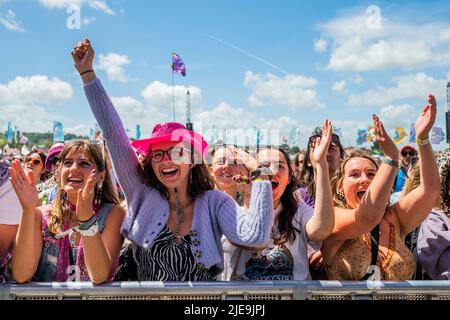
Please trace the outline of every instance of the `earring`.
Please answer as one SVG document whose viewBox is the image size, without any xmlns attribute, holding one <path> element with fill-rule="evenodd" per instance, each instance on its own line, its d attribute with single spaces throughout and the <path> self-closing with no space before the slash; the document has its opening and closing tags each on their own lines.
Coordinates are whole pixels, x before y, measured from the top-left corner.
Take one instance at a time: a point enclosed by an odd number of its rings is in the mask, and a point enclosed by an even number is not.
<svg viewBox="0 0 450 320">
<path fill-rule="evenodd" d="M 337 191 L 337 195 L 342 198 L 346 197 L 345 196 L 341 189 L 340 189 L 338 190 Z"/>
<path fill-rule="evenodd" d="M 61 203 L 64 204 L 65 204 L 65 203 L 67 200 L 68 199 L 67 194 L 65 191 L 62 191 L 61 194 Z"/>
<path fill-rule="evenodd" d="M 94 205 L 96 209 L 100 208 L 102 196 L 102 189 L 103 183 L 104 182 L 100 181 L 97 187 L 97 191 L 95 195 Z"/>
</svg>

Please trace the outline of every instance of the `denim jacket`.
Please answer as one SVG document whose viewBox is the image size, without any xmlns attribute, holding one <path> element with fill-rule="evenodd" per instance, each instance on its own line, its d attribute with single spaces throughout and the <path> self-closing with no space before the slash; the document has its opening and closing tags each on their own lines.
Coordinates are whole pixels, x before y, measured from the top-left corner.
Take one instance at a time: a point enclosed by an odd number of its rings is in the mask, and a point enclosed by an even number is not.
<svg viewBox="0 0 450 320">
<path fill-rule="evenodd" d="M 41 282 L 51 282 L 56 281 L 56 274 L 57 264 L 59 252 L 59 245 L 60 241 L 55 239 L 51 234 L 49 230 L 43 212 L 43 217 L 42 221 L 43 225 L 42 229 L 43 235 L 43 246 L 42 251 L 38 265 L 37 271 L 33 277 L 32 281 Z M 104 229 L 106 219 L 111 209 L 115 205 L 110 203 L 105 203 L 96 215 L 99 227 L 100 234 Z"/>
</svg>

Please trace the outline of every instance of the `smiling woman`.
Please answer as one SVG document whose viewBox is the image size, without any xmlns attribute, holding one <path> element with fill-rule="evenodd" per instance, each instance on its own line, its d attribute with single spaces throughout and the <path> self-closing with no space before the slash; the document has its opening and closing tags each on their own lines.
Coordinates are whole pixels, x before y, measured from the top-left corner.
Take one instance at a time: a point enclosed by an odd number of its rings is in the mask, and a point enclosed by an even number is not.
<svg viewBox="0 0 450 320">
<path fill-rule="evenodd" d="M 377 141 L 386 156 L 379 168 L 376 161 L 367 151 L 355 150 L 348 153 L 332 182 L 334 196 L 336 207 L 335 227 L 332 233 L 325 241 L 321 250 L 329 280 L 365 280 L 373 276 L 372 280 L 410 280 L 415 269 L 414 257 L 405 244 L 405 236 L 415 229 L 427 216 L 439 197 L 439 175 L 431 146 L 427 137 L 434 123 L 436 114 L 436 101 L 431 94 L 428 98 L 429 103 L 423 110 L 416 121 L 415 128 L 418 139 L 420 168 L 420 185 L 393 205 L 388 205 L 390 196 L 399 165 L 397 161 L 399 152 L 392 139 L 388 136 L 380 119 L 373 114 L 373 124 Z"/>
<path fill-rule="evenodd" d="M 181 123 L 171 122 L 157 124 L 153 129 L 151 138 L 130 142 L 117 112 L 93 69 L 94 52 L 89 40 L 85 39 L 74 48 L 72 56 L 76 68 L 84 83 L 84 89 L 91 108 L 99 124 L 107 144 L 116 173 L 127 200 L 128 210 L 122 229 L 122 234 L 131 240 L 130 248 L 132 252 L 130 264 L 135 267 L 127 274 L 134 274 L 126 280 L 155 281 L 203 281 L 214 280 L 223 268 L 223 254 L 221 244 L 221 238 L 223 234 L 232 241 L 241 245 L 264 245 L 268 239 L 272 222 L 271 186 L 269 182 L 253 182 L 249 214 L 239 207 L 233 199 L 223 192 L 214 189 L 214 185 L 206 165 L 203 160 L 207 153 L 207 144 L 201 135 L 185 128 Z M 141 163 L 137 158 L 136 151 L 145 157 Z"/>
<path fill-rule="evenodd" d="M 111 180 L 101 148 L 86 141 L 76 141 L 66 145 L 60 155 L 61 167 L 56 173 L 57 192 L 54 203 L 35 208 L 38 194 L 33 181 L 33 174 L 31 170 L 26 176 L 18 161 L 14 161 L 10 172 L 12 184 L 21 204 L 23 213 L 12 255 L 12 271 L 14 279 L 20 283 L 33 279 L 35 281 L 65 281 L 70 279 L 74 270 L 76 278 L 71 280 L 84 281 L 90 280 L 97 284 L 112 278 L 118 261 L 117 257 L 123 242 L 119 229 L 124 217 L 124 210 L 118 205 L 119 201 Z"/>
</svg>

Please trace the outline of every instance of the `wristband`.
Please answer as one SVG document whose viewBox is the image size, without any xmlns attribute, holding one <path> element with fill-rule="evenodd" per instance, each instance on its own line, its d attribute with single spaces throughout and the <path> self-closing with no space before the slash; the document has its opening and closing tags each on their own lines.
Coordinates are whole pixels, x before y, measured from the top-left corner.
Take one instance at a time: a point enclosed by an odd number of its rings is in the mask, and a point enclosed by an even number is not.
<svg viewBox="0 0 450 320">
<path fill-rule="evenodd" d="M 420 146 L 426 145 L 431 143 L 430 142 L 430 141 L 428 136 L 424 139 L 416 138 L 416 144 Z"/>
<path fill-rule="evenodd" d="M 83 75 L 90 72 L 94 72 L 94 70 L 90 69 L 91 70 L 87 70 L 81 73 L 80 74 L 81 77 Z"/>
<path fill-rule="evenodd" d="M 396 161 L 391 159 L 384 158 L 382 161 L 382 163 L 385 163 L 394 167 L 398 169 L 399 165 L 400 164 Z"/>
<path fill-rule="evenodd" d="M 94 236 L 99 232 L 99 228 L 98 223 L 96 220 L 95 223 L 90 226 L 87 230 L 82 230 L 78 228 L 78 232 L 83 236 L 86 237 L 90 237 Z"/>
<path fill-rule="evenodd" d="M 95 215 L 91 215 L 93 216 L 88 220 L 81 223 L 77 226 L 78 230 L 87 230 L 93 225 L 97 222 L 96 216 Z"/>
</svg>

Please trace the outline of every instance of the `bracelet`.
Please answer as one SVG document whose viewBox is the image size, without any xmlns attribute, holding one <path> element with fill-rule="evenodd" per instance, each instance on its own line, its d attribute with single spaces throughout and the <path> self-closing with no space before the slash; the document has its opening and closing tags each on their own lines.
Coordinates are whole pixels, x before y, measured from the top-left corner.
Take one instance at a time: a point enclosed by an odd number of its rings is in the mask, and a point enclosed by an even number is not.
<svg viewBox="0 0 450 320">
<path fill-rule="evenodd" d="M 81 223 L 77 226 L 78 230 L 87 230 L 93 225 L 97 222 L 97 219 L 95 215 L 91 215 L 93 216 L 86 221 L 85 221 Z"/>
<path fill-rule="evenodd" d="M 81 73 L 80 72 L 80 76 L 81 76 L 85 74 L 90 72 L 94 72 L 95 71 L 91 69 L 86 71 L 85 71 Z"/>
<path fill-rule="evenodd" d="M 99 228 L 98 223 L 96 220 L 95 223 L 90 226 L 87 230 L 82 230 L 78 228 L 78 230 L 77 230 L 82 236 L 86 237 L 90 237 L 94 236 L 99 232 Z"/>
<path fill-rule="evenodd" d="M 382 163 L 385 163 L 394 167 L 398 169 L 399 165 L 400 164 L 396 161 L 391 159 L 384 158 L 382 161 Z"/>
<path fill-rule="evenodd" d="M 428 136 L 424 139 L 416 138 L 416 144 L 420 146 L 426 145 L 431 143 L 430 142 L 430 141 Z"/>
</svg>

